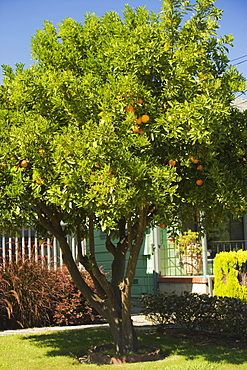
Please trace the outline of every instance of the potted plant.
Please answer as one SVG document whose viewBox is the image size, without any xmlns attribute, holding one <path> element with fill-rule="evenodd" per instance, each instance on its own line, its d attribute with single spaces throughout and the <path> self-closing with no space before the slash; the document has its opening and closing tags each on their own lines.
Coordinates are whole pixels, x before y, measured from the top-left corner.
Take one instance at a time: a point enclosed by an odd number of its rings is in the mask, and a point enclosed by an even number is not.
<svg viewBox="0 0 247 370">
<path fill-rule="evenodd" d="M 181 256 L 183 265 L 186 273 L 190 275 L 200 274 L 202 263 L 202 246 L 200 241 L 198 241 L 198 233 L 190 230 L 180 234 L 175 244 L 178 251 Z"/>
</svg>

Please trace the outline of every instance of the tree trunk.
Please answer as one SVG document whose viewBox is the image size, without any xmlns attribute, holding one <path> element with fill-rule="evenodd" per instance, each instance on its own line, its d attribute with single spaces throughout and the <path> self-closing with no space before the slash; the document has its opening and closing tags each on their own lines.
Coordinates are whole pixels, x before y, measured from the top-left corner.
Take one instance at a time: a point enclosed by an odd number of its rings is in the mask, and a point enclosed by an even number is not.
<svg viewBox="0 0 247 370">
<path fill-rule="evenodd" d="M 137 235 L 135 237 L 135 242 L 132 246 L 130 235 L 127 242 L 122 236 L 116 248 L 109 241 L 108 250 L 112 252 L 114 256 L 113 265 L 113 281 L 110 283 L 98 267 L 94 254 L 93 228 L 91 226 L 90 251 L 93 256 L 85 258 L 86 263 L 90 264 L 86 268 L 97 283 L 96 288 L 100 288 L 100 292 L 96 293 L 85 282 L 77 266 L 72 254 L 64 232 L 57 217 L 56 218 L 44 204 L 43 208 L 50 217 L 50 221 L 39 208 L 37 211 L 41 224 L 56 237 L 60 245 L 63 255 L 63 260 L 67 267 L 74 282 L 92 307 L 94 307 L 109 323 L 115 347 L 116 354 L 124 355 L 127 351 L 135 352 L 138 347 L 138 343 L 137 338 L 131 317 L 131 310 L 130 306 L 131 294 L 131 287 L 135 273 L 136 266 L 144 234 L 145 227 L 142 216 L 140 219 Z M 131 250 L 126 272 L 125 271 L 125 260 L 127 249 Z"/>
<path fill-rule="evenodd" d="M 112 317 L 109 321 L 110 328 L 112 335 L 115 348 L 115 351 L 117 355 L 123 355 L 127 353 L 128 351 L 135 352 L 138 348 L 138 343 L 137 338 L 133 324 L 131 318 L 129 318 L 129 324 L 127 328 L 126 328 L 125 324 L 122 320 L 118 320 L 116 321 L 113 315 Z"/>
<path fill-rule="evenodd" d="M 123 333 L 124 351 L 136 351 L 138 348 L 138 343 L 136 334 L 131 317 L 131 286 L 127 277 L 125 280 L 124 288 L 122 291 L 122 319 Z"/>
<path fill-rule="evenodd" d="M 109 323 L 115 347 L 116 354 L 123 354 L 129 351 L 136 351 L 138 347 L 137 338 L 131 317 L 130 300 L 130 284 L 125 280 L 123 284 L 123 291 L 120 283 L 119 285 L 121 300 L 121 305 L 119 305 L 118 296 L 111 297 L 107 296 L 104 301 L 100 299 L 98 295 L 91 290 L 84 281 L 74 261 L 67 243 L 66 239 L 60 238 L 59 242 L 63 253 L 63 259 L 71 275 L 73 280 L 79 289 L 89 302 Z"/>
</svg>

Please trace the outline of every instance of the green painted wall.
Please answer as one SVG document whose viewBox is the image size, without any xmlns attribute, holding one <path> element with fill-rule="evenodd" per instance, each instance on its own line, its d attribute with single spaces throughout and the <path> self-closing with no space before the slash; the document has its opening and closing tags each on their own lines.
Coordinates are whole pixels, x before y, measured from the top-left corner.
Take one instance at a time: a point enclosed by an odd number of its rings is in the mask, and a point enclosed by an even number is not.
<svg viewBox="0 0 247 370">
<path fill-rule="evenodd" d="M 153 260 L 151 243 L 150 236 L 150 232 L 148 232 L 145 240 L 142 246 L 140 253 L 135 276 L 134 281 L 132 287 L 132 298 L 136 299 L 142 296 L 142 294 L 151 293 L 153 292 Z M 107 251 L 105 247 L 105 243 L 106 237 L 105 233 L 99 231 L 95 231 L 95 240 L 96 258 L 98 265 L 102 267 L 103 271 L 108 274 L 109 278 L 111 278 L 111 264 L 113 259 L 112 254 Z"/>
</svg>

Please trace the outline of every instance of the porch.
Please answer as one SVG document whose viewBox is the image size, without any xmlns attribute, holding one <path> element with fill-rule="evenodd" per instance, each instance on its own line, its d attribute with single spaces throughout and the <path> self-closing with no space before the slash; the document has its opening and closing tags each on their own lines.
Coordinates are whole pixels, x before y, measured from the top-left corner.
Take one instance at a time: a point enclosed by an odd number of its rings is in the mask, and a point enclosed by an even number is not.
<svg viewBox="0 0 247 370">
<path fill-rule="evenodd" d="M 216 254 L 223 252 L 236 251 L 241 249 L 245 251 L 247 240 L 228 240 L 208 241 L 206 237 L 202 241 L 202 262 L 198 272 L 192 274 L 187 265 L 184 265 L 181 255 L 179 255 L 175 248 L 173 243 L 167 240 L 166 247 L 160 248 L 160 258 L 161 262 L 160 267 L 160 274 L 158 281 L 159 291 L 162 293 L 173 293 L 180 294 L 184 291 L 189 291 L 193 293 L 197 293 L 213 295 L 214 281 L 214 277 L 213 264 Z"/>
</svg>

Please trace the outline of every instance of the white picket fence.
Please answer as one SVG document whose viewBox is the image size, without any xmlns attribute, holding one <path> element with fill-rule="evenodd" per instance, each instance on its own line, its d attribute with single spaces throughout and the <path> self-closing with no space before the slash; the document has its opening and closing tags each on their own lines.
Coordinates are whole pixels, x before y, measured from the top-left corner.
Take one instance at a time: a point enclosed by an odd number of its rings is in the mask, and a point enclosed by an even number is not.
<svg viewBox="0 0 247 370">
<path fill-rule="evenodd" d="M 24 260 L 29 259 L 33 259 L 36 261 L 41 261 L 42 264 L 55 269 L 62 266 L 63 262 L 62 253 L 57 240 L 55 237 L 48 238 L 44 240 L 41 240 L 34 231 L 30 229 L 22 228 L 18 234 L 14 237 L 9 237 L 8 235 L 4 235 L 0 236 L 0 264 L 5 265 L 6 261 L 17 261 L 20 259 Z M 76 261 L 77 255 L 77 248 L 76 241 L 75 237 L 68 236 L 67 239 L 69 243 L 73 257 Z M 86 248 L 86 240 L 82 240 L 82 250 L 85 254 Z"/>
</svg>

